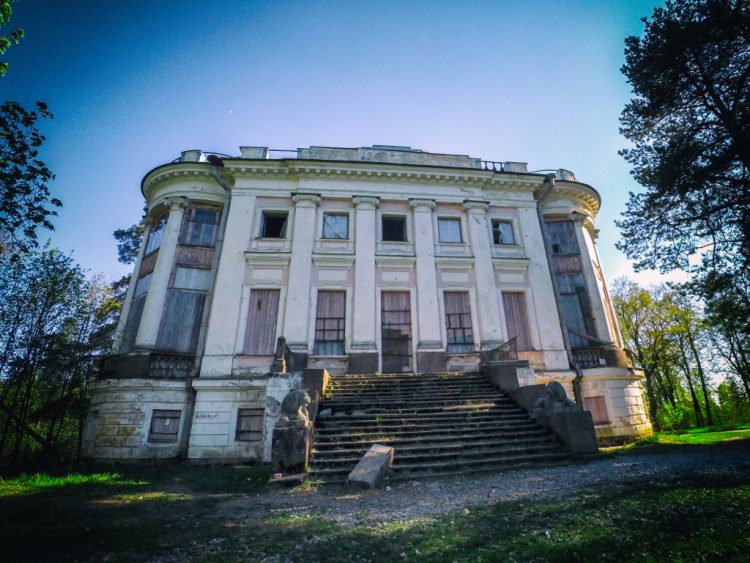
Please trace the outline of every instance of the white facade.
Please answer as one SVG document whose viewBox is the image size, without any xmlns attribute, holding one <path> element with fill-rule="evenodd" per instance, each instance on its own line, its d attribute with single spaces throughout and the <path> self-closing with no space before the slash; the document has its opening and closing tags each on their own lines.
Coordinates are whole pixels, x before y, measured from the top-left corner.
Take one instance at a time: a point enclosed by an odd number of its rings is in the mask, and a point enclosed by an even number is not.
<svg viewBox="0 0 750 563">
<path fill-rule="evenodd" d="M 296 383 L 268 376 L 277 338 L 284 336 L 297 366 L 324 367 L 334 372 L 475 371 L 492 350 L 515 336 L 521 358 L 529 361 L 538 383 L 555 379 L 567 384 L 575 377 L 569 357 L 582 365 L 581 396 L 598 418 L 597 433 L 602 439 L 637 435 L 650 430 L 641 395 L 641 372 L 627 360 L 596 251 L 594 220 L 601 202 L 597 191 L 561 170 L 551 191 L 544 175 L 527 173 L 525 163 L 494 163 L 459 155 L 432 154 L 403 147 L 377 147 L 353 149 L 314 147 L 298 150 L 294 158 L 268 158 L 275 153 L 263 147 L 241 147 L 241 157 L 207 161 L 202 151 L 184 151 L 180 160 L 151 170 L 141 182 L 150 221 L 117 331 L 119 354 L 110 360 L 95 388 L 86 446 L 92 458 L 185 456 L 204 459 L 268 459 L 268 437 L 284 391 Z M 180 429 L 173 437 L 168 431 L 178 410 Z M 123 416 L 121 427 L 129 437 L 119 441 L 117 416 Z M 568 327 L 572 354 L 566 348 L 562 327 Z M 561 322 L 555 286 L 566 318 Z"/>
</svg>

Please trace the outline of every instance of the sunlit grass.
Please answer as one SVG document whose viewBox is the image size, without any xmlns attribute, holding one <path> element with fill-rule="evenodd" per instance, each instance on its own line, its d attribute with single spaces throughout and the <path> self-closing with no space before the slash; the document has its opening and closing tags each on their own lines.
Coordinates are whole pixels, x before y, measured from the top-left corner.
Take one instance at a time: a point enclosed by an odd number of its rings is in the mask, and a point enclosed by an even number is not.
<svg viewBox="0 0 750 563">
<path fill-rule="evenodd" d="M 717 425 L 663 432 L 657 432 L 650 436 L 624 445 L 599 449 L 603 452 L 608 453 L 625 452 L 662 445 L 668 446 L 685 445 L 710 445 L 725 442 L 744 439 L 750 439 L 750 423 L 742 423 L 738 424 Z"/>
<path fill-rule="evenodd" d="M 149 492 L 142 492 L 118 494 L 103 498 L 93 500 L 91 504 L 98 505 L 110 506 L 117 505 L 157 501 L 179 501 L 192 500 L 194 496 L 180 493 L 169 493 L 161 491 L 151 491 Z"/>
<path fill-rule="evenodd" d="M 105 485 L 110 486 L 143 485 L 147 482 L 123 478 L 122 474 L 105 472 L 103 473 L 81 474 L 73 474 L 57 476 L 41 473 L 20 475 L 6 479 L 0 478 L 0 496 L 10 496 L 35 494 L 52 490 L 85 485 Z"/>
</svg>

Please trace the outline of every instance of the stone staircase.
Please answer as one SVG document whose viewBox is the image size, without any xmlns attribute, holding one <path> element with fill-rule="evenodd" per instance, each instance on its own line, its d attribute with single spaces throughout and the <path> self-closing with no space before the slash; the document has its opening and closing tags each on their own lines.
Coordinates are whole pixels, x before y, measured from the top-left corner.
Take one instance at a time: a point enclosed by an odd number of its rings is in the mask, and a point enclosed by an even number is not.
<svg viewBox="0 0 750 563">
<path fill-rule="evenodd" d="M 403 479 L 496 470 L 509 467 L 561 461 L 570 456 L 558 439 L 531 419 L 525 411 L 478 373 L 437 373 L 431 374 L 346 375 L 332 377 L 316 423 L 311 468 L 312 479 L 328 482 L 344 481 L 367 449 L 374 443 L 395 447 L 392 478 Z"/>
</svg>

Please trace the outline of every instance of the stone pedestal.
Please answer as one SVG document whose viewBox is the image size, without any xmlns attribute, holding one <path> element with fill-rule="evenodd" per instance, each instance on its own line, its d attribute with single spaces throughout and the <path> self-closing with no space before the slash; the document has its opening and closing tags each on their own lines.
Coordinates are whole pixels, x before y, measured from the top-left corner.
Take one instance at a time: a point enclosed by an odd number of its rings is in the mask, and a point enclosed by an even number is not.
<svg viewBox="0 0 750 563">
<path fill-rule="evenodd" d="M 286 425 L 280 421 L 273 430 L 272 455 L 272 466 L 274 472 L 286 474 L 302 473 L 306 471 L 312 446 L 312 425 L 309 421 L 300 425 Z"/>
</svg>

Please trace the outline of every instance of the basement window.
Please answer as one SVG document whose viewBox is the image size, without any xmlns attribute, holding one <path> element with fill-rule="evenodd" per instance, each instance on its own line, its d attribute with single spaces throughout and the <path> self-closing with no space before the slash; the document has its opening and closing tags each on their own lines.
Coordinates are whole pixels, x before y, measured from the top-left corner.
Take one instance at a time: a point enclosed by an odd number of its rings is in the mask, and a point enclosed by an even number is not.
<svg viewBox="0 0 750 563">
<path fill-rule="evenodd" d="M 382 216 L 382 240 L 392 242 L 406 242 L 406 218 L 402 216 L 395 216 L 391 217 L 387 216 Z"/>
<path fill-rule="evenodd" d="M 236 441 L 263 441 L 264 409 L 239 408 L 238 415 L 236 433 Z"/>
<path fill-rule="evenodd" d="M 262 216 L 262 220 L 260 236 L 263 238 L 274 238 L 281 239 L 286 238 L 286 230 L 288 214 L 284 212 L 270 211 L 263 211 Z"/>
<path fill-rule="evenodd" d="M 149 442 L 154 443 L 176 443 L 177 441 L 181 411 L 177 410 L 154 410 L 152 415 L 151 424 L 149 435 Z"/>
</svg>

